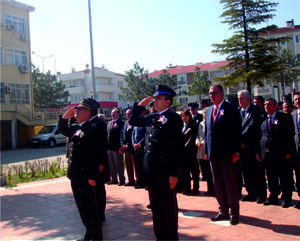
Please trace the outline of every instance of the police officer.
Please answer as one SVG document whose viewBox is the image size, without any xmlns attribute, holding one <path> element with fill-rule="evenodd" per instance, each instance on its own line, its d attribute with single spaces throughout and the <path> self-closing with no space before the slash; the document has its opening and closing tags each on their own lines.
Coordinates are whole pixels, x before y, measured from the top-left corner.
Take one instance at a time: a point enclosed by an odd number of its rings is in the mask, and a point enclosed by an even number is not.
<svg viewBox="0 0 300 241">
<path fill-rule="evenodd" d="M 102 229 L 102 219 L 101 215 L 103 208 L 103 194 L 101 194 L 101 178 L 99 178 L 100 173 L 103 169 L 106 158 L 107 140 L 105 129 L 101 133 L 102 126 L 89 119 L 97 114 L 97 109 L 93 99 L 89 98 L 84 98 L 77 107 L 70 109 L 59 118 L 58 124 L 58 128 L 61 133 L 68 137 L 71 143 L 71 149 L 69 173 L 68 177 L 70 178 L 74 198 L 76 202 L 81 219 L 86 229 L 84 240 L 103 240 Z M 75 118 L 78 123 L 73 123 L 68 120 Z"/>
<path fill-rule="evenodd" d="M 156 86 L 156 91 L 154 94 L 154 107 L 157 112 L 144 117 L 140 117 L 141 108 L 148 104 L 153 97 L 149 96 L 142 100 L 138 105 L 135 103 L 130 121 L 130 124 L 134 126 L 146 126 L 145 164 L 148 174 L 148 183 L 150 203 L 153 217 L 153 224 L 155 236 L 159 240 L 178 240 L 178 211 L 176 193 L 174 189 L 181 171 L 181 164 L 184 148 L 182 130 L 183 124 L 179 115 L 170 111 L 169 107 L 172 105 L 172 99 L 176 94 L 174 90 L 165 85 L 160 84 Z"/>
</svg>

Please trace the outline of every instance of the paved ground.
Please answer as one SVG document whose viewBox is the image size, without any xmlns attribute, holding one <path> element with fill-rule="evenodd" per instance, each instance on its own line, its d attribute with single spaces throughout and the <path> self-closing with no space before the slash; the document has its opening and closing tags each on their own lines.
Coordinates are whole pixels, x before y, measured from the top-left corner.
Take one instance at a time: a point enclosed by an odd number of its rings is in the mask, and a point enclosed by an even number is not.
<svg viewBox="0 0 300 241">
<path fill-rule="evenodd" d="M 79 218 L 71 192 L 69 181 L 65 177 L 57 179 L 24 184 L 12 189 L 0 188 L 1 200 L 1 221 L 0 226 L 1 240 L 76 240 L 82 238 L 84 230 Z M 241 213 L 240 224 L 236 226 L 230 226 L 228 221 L 212 223 L 209 218 L 216 214 L 217 204 L 215 198 L 200 195 L 195 197 L 185 196 L 179 193 L 178 198 L 180 211 L 179 224 L 180 240 L 300 240 L 300 210 L 291 207 L 284 209 L 279 206 L 265 206 L 247 202 L 241 202 Z M 151 212 L 145 207 L 148 203 L 148 196 L 145 190 L 137 190 L 132 187 L 120 187 L 114 185 L 106 186 L 108 195 L 107 210 L 107 220 L 103 226 L 104 240 L 151 240 L 155 239 L 152 228 L 152 219 Z M 201 185 L 201 194 L 206 190 L 206 184 L 204 181 Z M 297 200 L 296 193 L 294 193 L 294 200 Z"/>
</svg>

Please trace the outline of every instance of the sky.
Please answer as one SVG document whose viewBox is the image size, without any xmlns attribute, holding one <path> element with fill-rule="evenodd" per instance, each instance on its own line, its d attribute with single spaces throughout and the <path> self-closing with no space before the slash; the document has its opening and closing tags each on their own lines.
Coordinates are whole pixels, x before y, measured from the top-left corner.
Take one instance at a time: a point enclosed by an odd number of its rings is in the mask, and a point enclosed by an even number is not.
<svg viewBox="0 0 300 241">
<path fill-rule="evenodd" d="M 123 74 L 132 68 L 136 61 L 149 72 L 162 69 L 169 65 L 190 65 L 200 62 L 208 62 L 224 60 L 226 56 L 222 56 L 212 53 L 214 43 L 219 43 L 233 35 L 228 25 L 221 23 L 222 19 L 223 5 L 217 0 L 91 0 L 94 58 L 95 67 L 104 67 L 111 71 Z M 18 1 L 34 7 L 35 11 L 30 13 L 31 50 L 37 54 L 32 54 L 32 62 L 42 70 L 42 58 L 44 61 L 44 69 L 64 73 L 70 73 L 72 68 L 78 71 L 85 69 L 86 64 L 91 64 L 88 5 L 88 0 L 18 0 Z M 276 16 L 265 25 L 275 24 L 282 28 L 286 25 L 286 21 L 294 19 L 296 25 L 300 24 L 300 0 L 278 0 L 279 4 L 274 12 Z"/>
</svg>

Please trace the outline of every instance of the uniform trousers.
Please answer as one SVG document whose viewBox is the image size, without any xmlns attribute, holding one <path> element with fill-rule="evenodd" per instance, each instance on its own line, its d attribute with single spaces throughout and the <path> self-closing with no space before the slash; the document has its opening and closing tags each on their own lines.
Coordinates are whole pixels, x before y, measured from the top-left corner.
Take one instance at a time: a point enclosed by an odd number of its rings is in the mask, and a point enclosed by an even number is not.
<svg viewBox="0 0 300 241">
<path fill-rule="evenodd" d="M 231 215 L 239 217 L 239 191 L 237 175 L 238 171 L 237 170 L 238 166 L 237 163 L 233 163 L 231 158 L 221 160 L 217 158 L 212 155 L 211 158 L 211 168 L 212 166 L 214 185 L 216 198 L 218 202 L 219 206 L 219 210 L 221 214 L 228 215 L 229 213 L 229 208 L 231 211 Z"/>
<path fill-rule="evenodd" d="M 169 180 L 169 176 L 165 176 L 161 177 L 156 176 L 149 179 L 148 188 L 149 186 L 149 196 L 152 213 L 153 219 L 153 223 L 154 233 L 158 241 L 159 240 L 178 240 L 178 209 L 175 188 L 173 189 L 170 188 Z"/>
<path fill-rule="evenodd" d="M 125 182 L 124 170 L 123 155 L 119 154 L 119 151 L 109 150 L 108 153 L 108 157 L 110 173 L 112 180 L 112 182 L 118 183 L 118 175 L 119 177 L 119 181 L 123 183 Z"/>
<path fill-rule="evenodd" d="M 86 233 L 84 239 L 103 240 L 102 227 L 102 222 L 99 213 L 101 213 L 103 208 L 103 197 L 99 190 L 99 188 L 89 185 L 87 178 L 74 179 L 74 177 L 71 181 L 71 185 L 74 197 L 82 222 L 86 229 Z M 101 186 L 100 182 L 98 186 Z"/>
<path fill-rule="evenodd" d="M 269 152 L 265 154 L 265 161 L 267 173 L 268 185 L 270 195 L 269 199 L 277 199 L 282 190 L 282 194 L 281 199 L 287 201 L 291 201 L 292 197 L 293 183 L 292 162 L 292 158 L 288 159 L 287 159 L 283 156 L 281 156 L 275 155 Z"/>
<path fill-rule="evenodd" d="M 134 163 L 134 153 L 130 152 L 125 152 L 125 157 L 126 169 L 129 183 L 133 184 L 135 183 L 134 172 L 135 168 Z"/>
</svg>

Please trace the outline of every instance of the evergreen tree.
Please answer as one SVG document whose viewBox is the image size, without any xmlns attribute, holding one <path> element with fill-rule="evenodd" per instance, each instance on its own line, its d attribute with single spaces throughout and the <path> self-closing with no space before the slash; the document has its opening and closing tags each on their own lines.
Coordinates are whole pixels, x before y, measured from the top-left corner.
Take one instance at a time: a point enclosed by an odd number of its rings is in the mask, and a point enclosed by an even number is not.
<svg viewBox="0 0 300 241">
<path fill-rule="evenodd" d="M 224 11 L 221 16 L 221 17 L 225 19 L 222 23 L 226 23 L 234 30 L 234 34 L 231 38 L 224 40 L 222 44 L 216 44 L 212 45 L 216 48 L 213 52 L 227 55 L 226 59 L 230 62 L 228 66 L 231 72 L 228 76 L 216 78 L 217 80 L 223 82 L 225 86 L 229 86 L 243 82 L 246 82 L 246 87 L 251 93 L 251 84 L 256 84 L 262 87 L 262 79 L 267 78 L 271 73 L 281 71 L 277 68 L 278 60 L 275 53 L 275 43 L 283 40 L 282 38 L 270 39 L 261 37 L 261 34 L 277 29 L 277 27 L 273 25 L 265 28 L 255 29 L 254 26 L 261 24 L 272 18 L 274 9 L 278 4 L 267 0 L 220 0 L 220 3 L 224 4 Z"/>
<path fill-rule="evenodd" d="M 202 97 L 202 95 L 208 95 L 209 89 L 211 85 L 211 81 L 209 79 L 208 75 L 208 71 L 200 71 L 200 68 L 196 66 L 195 71 L 193 74 L 193 82 L 191 86 L 189 86 L 188 91 L 188 95 L 192 96 L 193 95 L 198 95 L 200 99 L 200 103 L 201 103 Z"/>
<path fill-rule="evenodd" d="M 32 65 L 32 84 L 33 88 L 34 108 L 51 108 L 56 107 L 62 105 L 68 104 L 68 99 L 69 95 L 68 91 L 65 91 L 65 85 L 60 81 L 58 81 L 56 75 L 51 75 L 50 70 L 46 73 L 42 73 L 39 69 Z"/>
<path fill-rule="evenodd" d="M 123 100 L 128 101 L 137 101 L 137 102 L 141 100 L 145 97 L 151 94 L 150 92 L 151 92 L 149 85 L 150 81 L 148 75 L 148 71 L 147 71 L 136 62 L 133 68 L 128 71 L 126 71 L 126 75 L 124 79 L 126 83 L 126 86 L 120 86 L 121 92 L 120 96 Z"/>
</svg>

